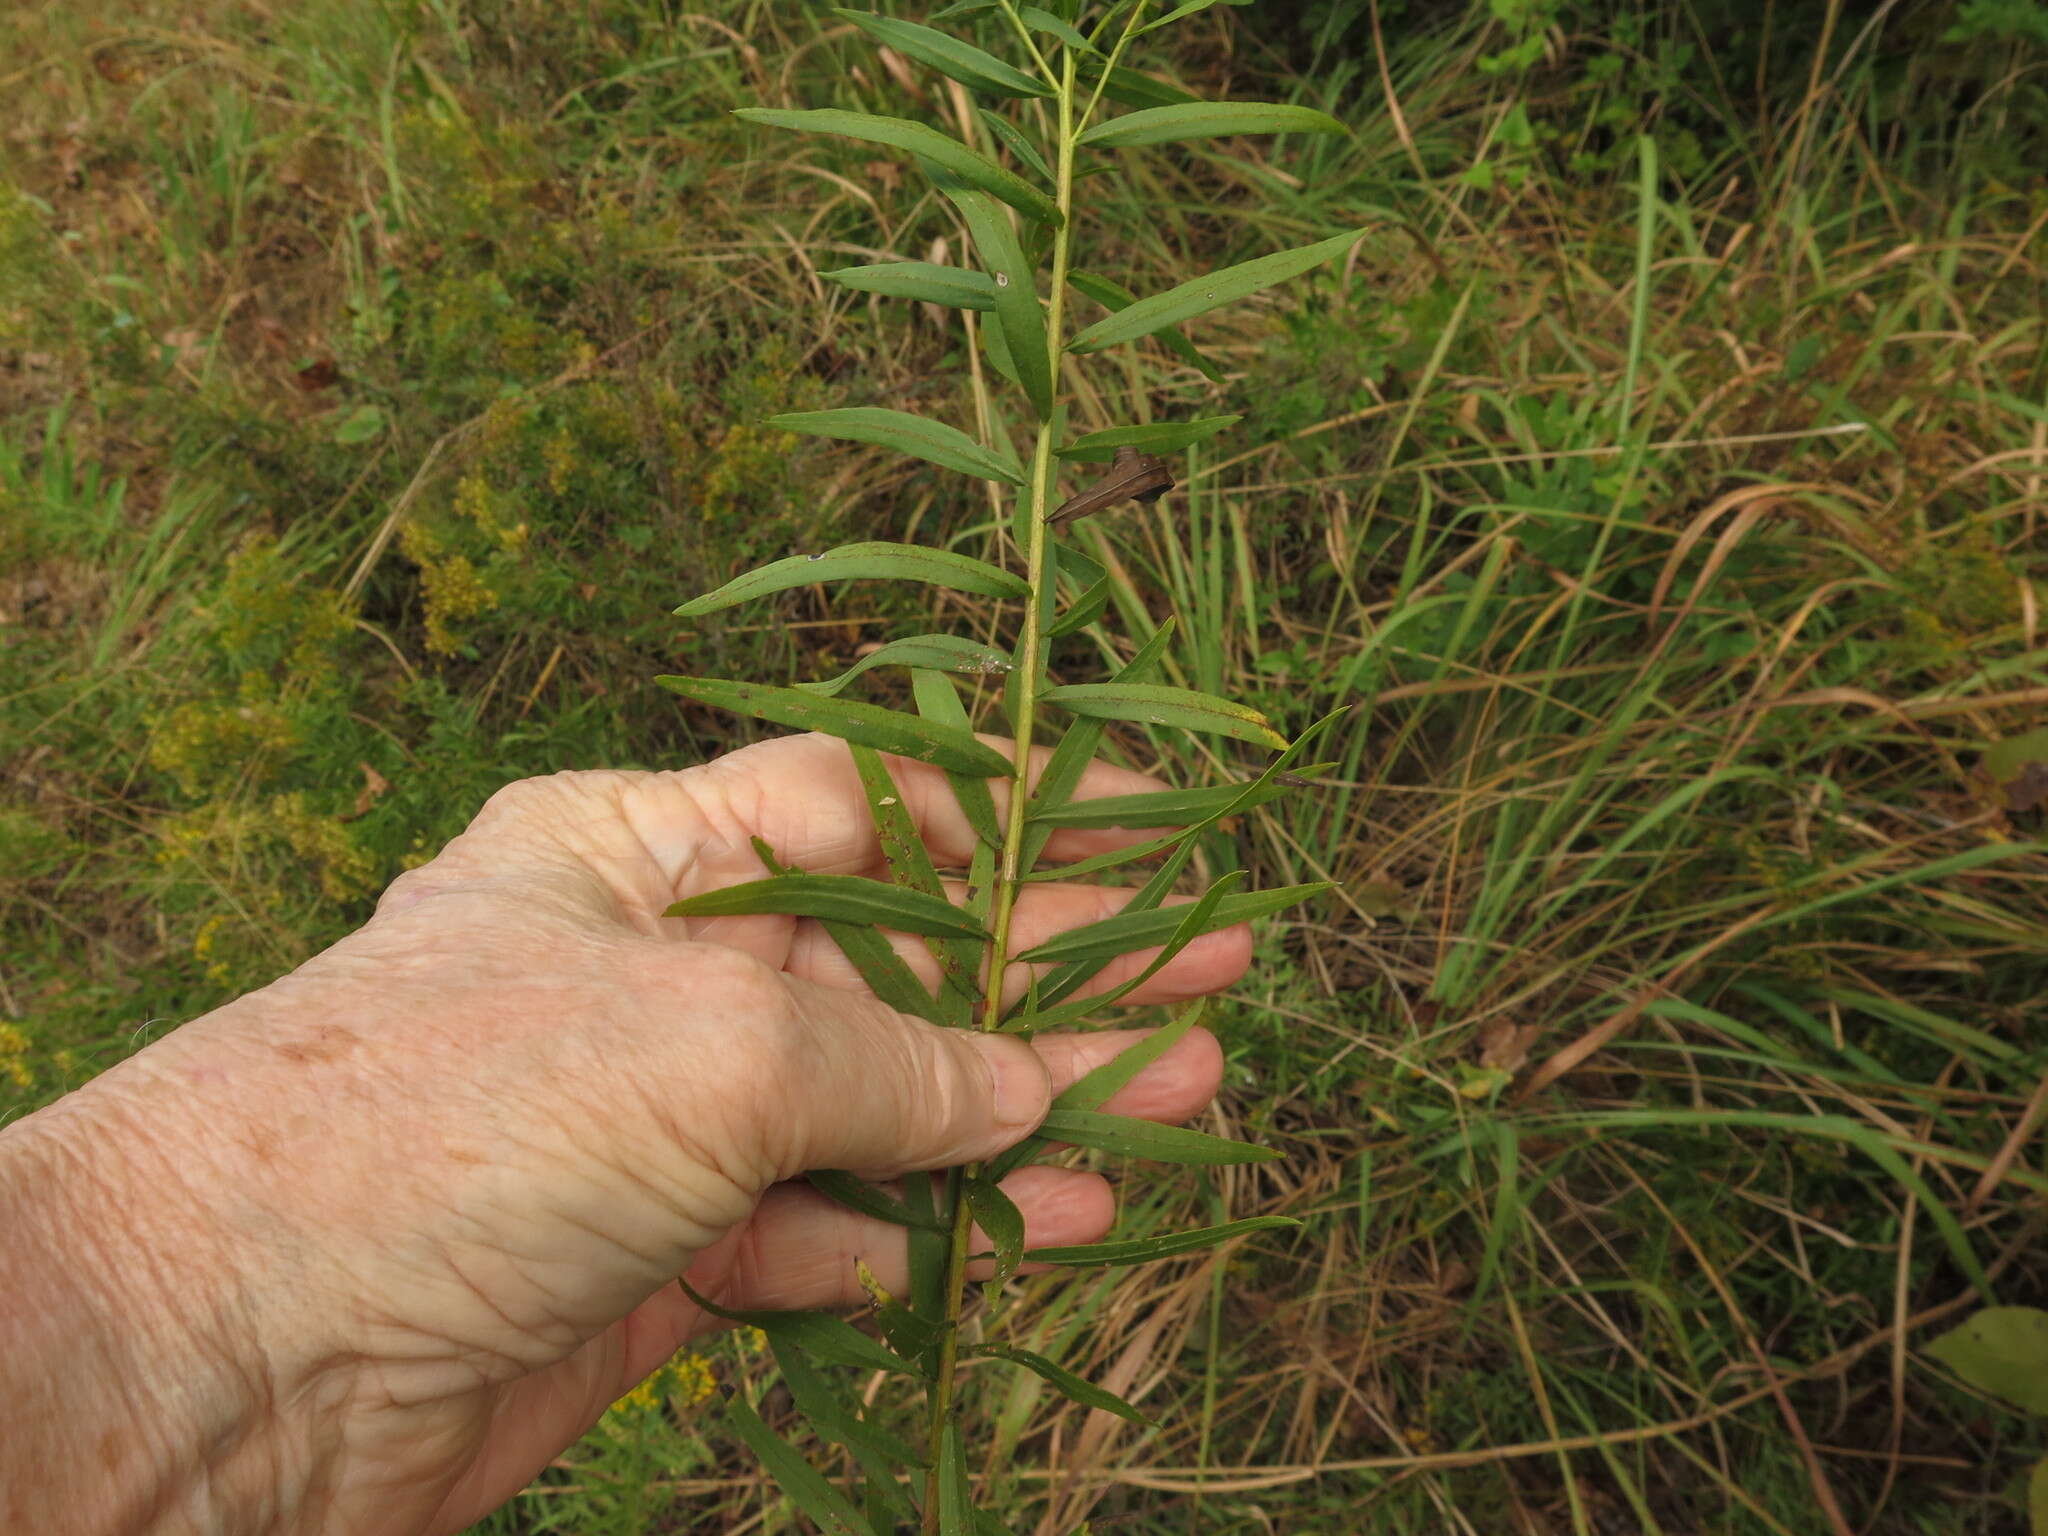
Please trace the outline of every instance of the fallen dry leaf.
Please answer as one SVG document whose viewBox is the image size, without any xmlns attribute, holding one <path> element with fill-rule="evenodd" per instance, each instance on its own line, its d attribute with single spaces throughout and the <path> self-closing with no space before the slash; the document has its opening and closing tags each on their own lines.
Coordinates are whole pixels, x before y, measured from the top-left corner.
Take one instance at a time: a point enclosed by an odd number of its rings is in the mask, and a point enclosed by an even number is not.
<svg viewBox="0 0 2048 1536">
<path fill-rule="evenodd" d="M 1513 1074 L 1519 1071 L 1526 1063 L 1540 1029 L 1535 1025 L 1518 1026 L 1506 1021 L 1497 1021 L 1483 1027 L 1479 1033 L 1481 1066 Z"/>
</svg>

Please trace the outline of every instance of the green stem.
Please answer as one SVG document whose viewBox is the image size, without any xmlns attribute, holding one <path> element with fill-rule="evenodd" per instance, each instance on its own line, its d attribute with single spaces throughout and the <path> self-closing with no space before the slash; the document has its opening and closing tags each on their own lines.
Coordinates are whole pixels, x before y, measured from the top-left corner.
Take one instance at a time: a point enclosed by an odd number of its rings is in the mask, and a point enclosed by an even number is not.
<svg viewBox="0 0 2048 1536">
<path fill-rule="evenodd" d="M 1025 615 L 1016 653 L 1017 686 L 1014 695 L 1015 760 L 1000 866 L 992 895 L 991 932 L 980 1029 L 997 1029 L 1002 1018 L 1002 981 L 1008 962 L 1012 918 L 1022 875 L 1035 718 L 1047 660 L 1043 596 L 1050 573 L 1051 540 L 1047 520 L 1054 492 L 1053 448 L 1058 414 L 1057 408 L 1040 426 L 1029 485 Z M 954 1198 L 944 1298 L 944 1325 L 935 1377 L 929 1392 L 928 1454 L 930 1460 L 922 1522 L 923 1536 L 937 1536 L 943 1431 L 952 1413 L 958 1355 L 958 1327 L 964 1301 L 972 1222 L 962 1180 Z M 1062 351 L 1073 198 L 1075 64 L 1070 49 L 1062 55 L 1056 173 L 1056 203 L 1063 219 L 1055 231 L 1046 324 L 1047 347 L 1057 373 Z M 969 1179 L 979 1174 L 978 1164 L 964 1171 Z"/>
</svg>

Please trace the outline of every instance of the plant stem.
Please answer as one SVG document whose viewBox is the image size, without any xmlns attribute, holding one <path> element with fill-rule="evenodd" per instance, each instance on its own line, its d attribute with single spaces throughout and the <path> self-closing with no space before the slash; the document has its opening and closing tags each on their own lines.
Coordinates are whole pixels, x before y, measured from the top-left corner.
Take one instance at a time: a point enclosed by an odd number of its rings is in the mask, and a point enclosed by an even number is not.
<svg viewBox="0 0 2048 1536">
<path fill-rule="evenodd" d="M 989 946 L 980 1029 L 990 1032 L 1002 1022 L 1002 980 L 1007 967 L 1012 916 L 1021 879 L 1030 787 L 1030 759 L 1038 697 L 1044 678 L 1047 644 L 1044 628 L 1045 588 L 1050 579 L 1051 537 L 1046 519 L 1054 493 L 1053 448 L 1059 413 L 1057 407 L 1039 428 L 1028 491 L 1025 615 L 1015 657 L 1017 684 L 1014 696 L 1015 759 L 1001 860 L 992 896 Z M 944 1297 L 944 1326 L 934 1380 L 929 1391 L 928 1455 L 930 1460 L 922 1522 L 924 1536 L 937 1536 L 943 1433 L 952 1411 L 958 1353 L 958 1328 L 964 1301 L 972 1222 L 962 1180 L 956 1181 Z M 1054 235 L 1046 324 L 1047 347 L 1057 380 L 1061 355 L 1072 218 L 1075 70 L 1072 52 L 1064 52 L 1057 101 L 1059 121 L 1056 170 L 1056 203 L 1062 217 Z M 969 1179 L 979 1172 L 978 1165 L 965 1170 Z"/>
</svg>

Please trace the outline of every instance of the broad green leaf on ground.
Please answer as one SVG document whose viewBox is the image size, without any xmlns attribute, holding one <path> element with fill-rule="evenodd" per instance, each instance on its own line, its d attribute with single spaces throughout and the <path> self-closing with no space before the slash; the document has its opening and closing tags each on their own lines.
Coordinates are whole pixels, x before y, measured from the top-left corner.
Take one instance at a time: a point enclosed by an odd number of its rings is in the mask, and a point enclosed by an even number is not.
<svg viewBox="0 0 2048 1536">
<path fill-rule="evenodd" d="M 940 166 L 1043 223 L 1056 227 L 1064 222 L 1056 204 L 1041 191 L 952 138 L 928 126 L 908 120 L 835 109 L 797 110 L 743 107 L 732 114 L 742 120 L 785 129 L 827 133 L 904 150 Z"/>
<path fill-rule="evenodd" d="M 1164 685 L 1113 682 L 1101 684 L 1060 685 L 1045 691 L 1040 698 L 1073 713 L 1092 717 L 1173 727 L 1234 738 L 1279 751 L 1289 745 L 1257 710 L 1217 696 Z"/>
<path fill-rule="evenodd" d="M 1025 1349 L 999 1344 L 984 1344 L 971 1347 L 970 1354 L 999 1359 L 1019 1365 L 1040 1376 L 1072 1401 L 1086 1407 L 1102 1409 L 1137 1424 L 1145 1425 L 1153 1422 L 1138 1409 L 1121 1397 L 1089 1381 L 1039 1353 Z"/>
<path fill-rule="evenodd" d="M 828 1536 L 876 1536 L 873 1528 L 860 1511 L 794 1448 L 770 1430 L 744 1398 L 736 1395 L 727 1404 L 725 1417 L 787 1497 Z"/>
<path fill-rule="evenodd" d="M 1077 1267 L 1098 1267 L 1134 1264 L 1210 1248 L 1256 1231 L 1300 1227 L 1298 1219 L 1265 1215 L 1212 1227 L 1151 1237 L 1076 1246 L 1027 1250 L 1025 1260 Z"/>
<path fill-rule="evenodd" d="M 1366 232 L 1356 229 L 1312 245 L 1273 254 L 1215 272 L 1159 294 L 1137 300 L 1127 308 L 1089 326 L 1069 341 L 1068 349 L 1080 355 L 1147 335 L 1164 327 L 1180 323 L 1307 272 L 1344 252 Z"/>
<path fill-rule="evenodd" d="M 849 288 L 896 298 L 935 303 L 950 307 L 986 311 L 995 308 L 995 286 L 986 274 L 969 269 L 919 261 L 902 261 L 858 266 L 822 272 L 819 276 Z"/>
<path fill-rule="evenodd" d="M 1046 1138 L 1120 1155 L 1185 1165 L 1220 1166 L 1274 1161 L 1282 1156 L 1279 1151 L 1178 1126 L 1163 1125 L 1141 1119 L 1089 1111 L 1054 1109 L 1049 1112 L 1038 1133 Z"/>
<path fill-rule="evenodd" d="M 1022 479 L 995 453 L 950 425 L 896 410 L 874 407 L 852 407 L 812 412 L 784 413 L 768 418 L 768 424 L 801 433 L 877 444 L 977 478 L 1019 485 Z"/>
<path fill-rule="evenodd" d="M 973 45 L 928 26 L 844 8 L 835 8 L 835 12 L 880 42 L 973 89 L 1010 98 L 1053 96 L 1053 89 L 1015 67 Z"/>
<path fill-rule="evenodd" d="M 1015 957 L 1033 963 L 1106 960 L 1163 943 L 1173 936 L 1183 914 L 1176 908 L 1156 908 L 1139 912 L 1125 911 L 1104 920 L 1074 928 Z M 1218 902 L 1205 931 L 1217 931 L 1243 921 L 1256 920 L 1332 888 L 1335 882 L 1317 882 L 1231 895 Z"/>
<path fill-rule="evenodd" d="M 679 900 L 668 907 L 664 915 L 691 917 L 773 914 L 802 916 L 852 923 L 865 923 L 898 931 L 936 937 L 985 940 L 990 937 L 978 922 L 941 897 L 861 876 L 803 874 L 782 876 L 724 887 Z"/>
<path fill-rule="evenodd" d="M 973 1218 L 987 1236 L 995 1255 L 996 1267 L 992 1283 L 1002 1285 L 1014 1274 L 1021 1257 L 1025 1235 L 1024 1219 L 1016 1206 L 993 1180 L 978 1177 L 965 1180 L 964 1191 Z"/>
<path fill-rule="evenodd" d="M 1051 417 L 1053 383 L 1051 356 L 1046 346 L 1045 317 L 1038 298 L 1034 271 L 1027 261 L 1008 218 L 990 198 L 943 174 L 936 178 L 942 190 L 959 209 L 995 291 L 995 312 L 1010 358 L 1021 385 L 1041 421 Z"/>
<path fill-rule="evenodd" d="M 1002 569 L 951 551 L 884 542 L 862 542 L 815 554 L 788 557 L 746 572 L 712 592 L 686 602 L 673 611 L 680 617 L 697 618 L 767 595 L 819 582 L 861 579 L 906 580 L 999 598 L 1018 598 L 1028 595 L 1028 585 Z M 951 637 L 919 637 L 919 643 L 944 642 Z"/>
<path fill-rule="evenodd" d="M 916 1366 L 842 1319 L 823 1312 L 728 1310 L 704 1298 L 684 1281 L 679 1281 L 691 1301 L 703 1310 L 724 1320 L 759 1328 L 773 1340 L 785 1340 L 818 1363 L 921 1376 Z"/>
<path fill-rule="evenodd" d="M 1118 447 L 1130 447 L 1143 452 L 1162 455 L 1178 452 L 1219 432 L 1241 420 L 1242 415 L 1224 415 L 1177 422 L 1164 422 L 1113 428 L 1087 434 L 1056 450 L 1060 458 L 1097 462 L 1112 462 Z"/>
<path fill-rule="evenodd" d="M 801 730 L 815 730 L 849 741 L 938 766 L 951 772 L 982 778 L 1005 776 L 1011 771 L 1010 761 L 966 731 L 938 725 L 922 718 L 855 701 L 823 698 L 801 690 L 717 679 L 665 675 L 654 678 L 657 685 L 698 702 Z"/>
<path fill-rule="evenodd" d="M 1322 111 L 1294 105 L 1242 102 L 1191 102 L 1140 110 L 1098 124 L 1082 133 L 1078 141 L 1081 145 L 1102 148 L 1120 148 L 1228 135 L 1300 132 L 1344 132 L 1344 124 Z"/>
<path fill-rule="evenodd" d="M 2030 1414 L 2048 1417 L 2048 1311 L 2021 1305 L 1983 1308 L 1927 1345 L 1926 1352 L 1978 1391 L 2000 1398 Z"/>
<path fill-rule="evenodd" d="M 1069 284 L 1114 313 L 1121 312 L 1137 302 L 1136 295 L 1128 288 L 1095 274 L 1077 271 L 1069 273 Z M 1157 341 L 1213 382 L 1220 382 L 1223 376 L 1220 370 L 1198 351 L 1188 339 L 1177 330 L 1171 328 L 1153 333 Z"/>
<path fill-rule="evenodd" d="M 843 1170 L 813 1170 L 804 1176 L 809 1184 L 834 1202 L 861 1213 L 895 1225 L 941 1231 L 950 1230 L 937 1218 L 922 1215 L 905 1202 L 889 1194 L 886 1190 Z"/>
<path fill-rule="evenodd" d="M 1054 180 L 1054 174 L 1037 148 L 1002 115 L 984 108 L 977 108 L 977 114 L 995 137 L 1015 156 L 1038 175 L 1049 181 Z"/>
</svg>

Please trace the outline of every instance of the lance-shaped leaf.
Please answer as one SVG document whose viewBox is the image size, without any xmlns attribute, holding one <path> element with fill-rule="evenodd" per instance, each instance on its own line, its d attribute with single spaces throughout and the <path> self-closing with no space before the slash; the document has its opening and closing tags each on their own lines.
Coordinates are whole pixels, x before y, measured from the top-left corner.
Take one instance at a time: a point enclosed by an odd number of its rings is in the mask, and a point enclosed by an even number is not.
<svg viewBox="0 0 2048 1536">
<path fill-rule="evenodd" d="M 943 1026 L 949 1022 L 939 1003 L 880 931 L 866 924 L 821 920 L 820 924 L 880 1001 L 896 1010 Z M 781 863 L 763 840 L 757 837 L 752 842 L 770 874 L 779 875 L 803 872 Z"/>
<path fill-rule="evenodd" d="M 840 1318 L 822 1312 L 746 1310 L 727 1309 L 706 1299 L 684 1280 L 677 1281 L 694 1305 L 723 1320 L 759 1328 L 773 1340 L 785 1342 L 821 1363 L 919 1376 L 918 1368 Z"/>
<path fill-rule="evenodd" d="M 1025 1260 L 1077 1267 L 1099 1267 L 1135 1264 L 1214 1247 L 1257 1231 L 1299 1227 L 1301 1222 L 1285 1216 L 1254 1217 L 1213 1227 L 1151 1237 L 1086 1245 L 1027 1250 Z"/>
<path fill-rule="evenodd" d="M 1120 148 L 1229 135 L 1299 132 L 1344 132 L 1344 124 L 1324 112 L 1295 105 L 1240 102 L 1189 102 L 1140 110 L 1098 124 L 1082 133 L 1079 144 L 1100 148 Z"/>
<path fill-rule="evenodd" d="M 667 675 L 653 679 L 659 686 L 699 702 L 801 730 L 815 730 L 855 743 L 934 764 L 951 772 L 984 778 L 1008 775 L 1011 766 L 1007 759 L 968 732 L 857 701 L 824 698 L 800 690 L 724 680 Z"/>
<path fill-rule="evenodd" d="M 1119 65 L 1112 69 L 1103 88 L 1103 94 L 1119 104 L 1136 108 L 1148 108 L 1177 103 L 1192 102 L 1198 99 L 1184 89 L 1159 79 Z"/>
<path fill-rule="evenodd" d="M 938 727 L 973 739 L 971 723 L 953 683 L 945 676 L 932 670 L 914 669 L 912 675 L 914 698 L 921 717 Z M 948 775 L 957 800 L 983 848 L 1000 846 L 1004 839 L 991 792 L 984 779 L 995 775 Z"/>
<path fill-rule="evenodd" d="M 812 412 L 784 413 L 769 418 L 767 424 L 806 434 L 877 444 L 977 478 L 1019 485 L 1022 479 L 998 455 L 947 424 L 895 410 L 875 407 L 851 407 Z"/>
<path fill-rule="evenodd" d="M 726 1406 L 726 1419 L 788 1498 L 828 1536 L 875 1536 L 875 1530 L 863 1514 L 797 1451 L 774 1433 L 744 1399 L 735 1395 Z"/>
<path fill-rule="evenodd" d="M 975 90 L 1011 98 L 1054 96 L 1052 88 L 978 47 L 928 26 L 839 7 L 834 11 L 880 42 Z"/>
<path fill-rule="evenodd" d="M 1223 1138 L 1178 1126 L 1161 1125 L 1146 1120 L 1087 1111 L 1053 1109 L 1039 1129 L 1044 1137 L 1114 1154 L 1187 1165 L 1218 1166 L 1272 1161 L 1283 1155 L 1278 1150 Z"/>
<path fill-rule="evenodd" d="M 1182 322 L 1299 275 L 1341 254 L 1366 232 L 1360 228 L 1302 248 L 1280 252 L 1222 270 L 1136 302 L 1082 330 L 1067 345 L 1077 355 L 1093 352 Z"/>
<path fill-rule="evenodd" d="M 1033 820 L 1053 826 L 1097 829 L 1116 828 L 1179 827 L 1221 813 L 1232 813 L 1267 803 L 1292 787 L 1280 782 L 1258 785 L 1241 806 L 1237 802 L 1252 786 L 1242 781 L 1213 786 L 1075 801 L 1041 812 L 1033 811 Z"/>
<path fill-rule="evenodd" d="M 1241 420 L 1241 415 L 1224 415 L 1179 422 L 1165 422 L 1113 428 L 1087 434 L 1054 451 L 1063 459 L 1097 462 L 1112 462 L 1119 447 L 1129 447 L 1145 453 L 1164 455 L 1178 452 L 1219 432 Z"/>
<path fill-rule="evenodd" d="M 1074 632 L 1095 621 L 1105 608 L 1111 594 L 1111 586 L 1106 572 L 1101 565 L 1069 544 L 1054 543 L 1052 551 L 1059 576 L 1072 582 L 1080 588 L 1079 592 L 1046 629 L 1048 637 L 1055 638 Z"/>
<path fill-rule="evenodd" d="M 1000 0 L 955 0 L 955 2 L 932 14 L 931 20 L 941 20 L 995 9 Z"/>
<path fill-rule="evenodd" d="M 943 191 L 959 208 L 983 265 L 987 268 L 995 291 L 995 312 L 1009 357 L 1020 383 L 1041 420 L 1050 417 L 1052 402 L 1052 367 L 1045 336 L 1045 317 L 1039 302 L 1034 276 L 1008 219 L 990 198 L 941 173 L 935 178 Z"/>
<path fill-rule="evenodd" d="M 1278 751 L 1289 745 L 1258 711 L 1217 696 L 1163 685 L 1114 682 L 1102 684 L 1060 685 L 1047 690 L 1040 697 L 1072 713 L 1090 717 L 1166 726 L 1231 737 Z"/>
<path fill-rule="evenodd" d="M 1086 1407 L 1101 1409 L 1140 1425 L 1149 1425 L 1152 1421 L 1138 1409 L 1121 1397 L 1087 1380 L 1041 1354 L 1028 1350 L 1000 1344 L 983 1344 L 971 1348 L 968 1352 L 976 1356 L 1000 1359 L 1019 1365 L 1040 1376 L 1070 1400 Z"/>
<path fill-rule="evenodd" d="M 941 167 L 1045 224 L 1057 227 L 1064 221 L 1056 204 L 1038 189 L 957 141 L 928 126 L 908 120 L 835 109 L 799 110 L 742 108 L 732 114 L 744 120 L 792 130 L 822 132 L 901 149 Z"/>
<path fill-rule="evenodd" d="M 1099 50 L 1083 35 L 1065 20 L 1037 6 L 1026 5 L 1019 8 L 1018 17 L 1026 27 L 1053 36 L 1066 46 L 1084 54 L 1099 54 Z"/>
<path fill-rule="evenodd" d="M 1067 729 L 1039 778 L 1028 803 L 1034 809 L 1067 803 L 1099 745 L 1105 728 L 1100 721 L 1083 717 Z M 1117 682 L 1136 682 L 1152 674 L 1170 643 L 1177 621 L 1170 615 L 1115 676 Z M 1027 870 L 1036 863 L 1053 831 L 1049 826 L 1027 826 L 1023 848 L 1022 866 Z"/>
<path fill-rule="evenodd" d="M 925 1317 L 905 1306 L 883 1285 L 863 1259 L 855 1258 L 856 1279 L 869 1299 L 877 1325 L 893 1349 L 903 1356 L 920 1358 L 947 1333 L 949 1325 Z M 928 1238 L 934 1244 L 939 1270 L 943 1272 L 951 1228 L 946 1222 L 947 1238 L 938 1238 L 921 1227 L 910 1228 L 909 1239 L 913 1255 Z"/>
<path fill-rule="evenodd" d="M 908 637 L 888 643 L 860 658 L 853 667 L 831 679 L 793 685 L 800 690 L 828 697 L 836 696 L 855 680 L 872 669 L 885 666 L 901 666 L 956 673 L 1003 675 L 1013 669 L 1010 653 L 964 637 L 936 634 Z"/>
<path fill-rule="evenodd" d="M 995 287 L 986 274 L 969 269 L 919 261 L 902 261 L 850 267 L 823 272 L 819 276 L 851 289 L 892 297 L 938 304 L 949 307 L 986 311 L 995 308 Z"/>
<path fill-rule="evenodd" d="M 944 1309 L 942 1294 L 951 1246 L 949 1236 L 917 1226 L 907 1231 L 910 1289 L 908 1306 L 889 1300 L 908 1317 L 920 1323 L 940 1317 Z M 916 1213 L 931 1218 L 950 1229 L 950 1223 L 938 1215 L 939 1198 L 948 1181 L 958 1177 L 957 1171 L 931 1172 L 914 1171 L 903 1176 L 905 1202 Z M 928 1346 L 907 1345 L 884 1328 L 894 1347 L 931 1365 Z M 888 1293 L 871 1284 L 863 1261 L 856 1260 L 856 1274 L 872 1300 Z M 934 1321 L 929 1324 L 935 1331 L 939 1325 Z"/>
<path fill-rule="evenodd" d="M 1021 1257 L 1025 1235 L 1024 1219 L 1016 1206 L 994 1181 L 986 1178 L 968 1178 L 964 1185 L 964 1194 L 975 1222 L 980 1225 L 994 1250 L 996 1265 L 992 1283 L 1002 1285 L 1014 1274 Z"/>
<path fill-rule="evenodd" d="M 1197 13 L 1215 4 L 1218 0 L 1185 0 L 1185 2 L 1159 17 L 1138 27 L 1133 35 L 1139 36 L 1172 24 L 1189 15 Z M 1234 5 L 1242 0 L 1228 0 Z M 987 0 L 992 5 L 996 0 Z"/>
<path fill-rule="evenodd" d="M 879 1187 L 842 1170 L 813 1170 L 805 1175 L 806 1181 L 821 1194 L 847 1208 L 882 1221 L 908 1228 L 917 1227 L 935 1231 L 950 1230 L 937 1217 L 922 1214 Z"/>
<path fill-rule="evenodd" d="M 1108 279 L 1089 273 L 1076 271 L 1069 274 L 1069 284 L 1114 313 L 1122 312 L 1137 301 L 1136 295 L 1128 289 Z M 1220 370 L 1198 351 L 1180 331 L 1169 328 L 1155 333 L 1156 339 L 1169 350 L 1212 381 L 1220 382 L 1223 376 Z"/>
<path fill-rule="evenodd" d="M 896 884 L 948 905 L 945 890 L 921 834 L 885 761 L 873 750 L 855 745 L 851 751 L 890 877 Z M 963 1025 L 971 1022 L 972 1005 L 977 993 L 983 948 L 971 939 L 947 938 L 933 945 L 945 979 L 939 1000 L 950 1024 Z M 967 780 L 972 784 L 987 793 L 983 780 Z"/>
<path fill-rule="evenodd" d="M 1141 1070 L 1163 1055 L 1197 1023 L 1206 1011 L 1207 999 L 1202 999 L 1185 1008 L 1166 1025 L 1152 1032 L 1111 1060 L 1092 1070 L 1072 1084 L 1054 1100 L 1054 1107 L 1071 1111 L 1096 1110 L 1132 1081 Z"/>
<path fill-rule="evenodd" d="M 974 1536 L 970 1487 L 964 1452 L 957 1422 L 948 1420 L 941 1429 L 937 1486 L 937 1521 L 939 1536 Z"/>
<path fill-rule="evenodd" d="M 1028 585 L 1002 569 L 954 552 L 886 542 L 865 542 L 841 546 L 818 554 L 789 557 L 757 568 L 673 610 L 679 616 L 695 619 L 766 595 L 819 582 L 861 579 L 907 580 L 999 598 L 1016 598 L 1028 595 Z M 918 643 L 945 643 L 949 637 L 919 637 Z"/>
<path fill-rule="evenodd" d="M 862 1418 L 856 1405 L 844 1399 L 831 1381 L 786 1340 L 770 1340 L 777 1367 L 797 1407 L 815 1431 L 855 1451 L 872 1472 L 892 1472 L 905 1465 L 921 1467 L 929 1465 L 923 1454 L 896 1435 Z"/>
<path fill-rule="evenodd" d="M 1053 173 L 1040 152 L 1019 130 L 1000 114 L 983 108 L 977 108 L 977 114 L 995 138 L 1025 165 L 1046 180 L 1054 180 Z"/>
<path fill-rule="evenodd" d="M 1070 930 L 1016 957 L 1029 962 L 1061 962 L 1106 960 L 1164 943 L 1173 937 L 1183 914 L 1176 908 L 1157 908 L 1140 912 L 1126 910 L 1114 916 Z M 1264 917 L 1332 888 L 1335 882 L 1325 881 L 1230 895 L 1218 902 L 1203 931 L 1212 932 L 1243 922 Z"/>
<path fill-rule="evenodd" d="M 852 923 L 866 923 L 900 931 L 935 937 L 981 939 L 990 937 L 982 925 L 941 897 L 865 877 L 805 874 L 784 876 L 719 888 L 674 902 L 664 911 L 667 916 L 699 917 L 770 914 L 803 916 Z"/>
</svg>

